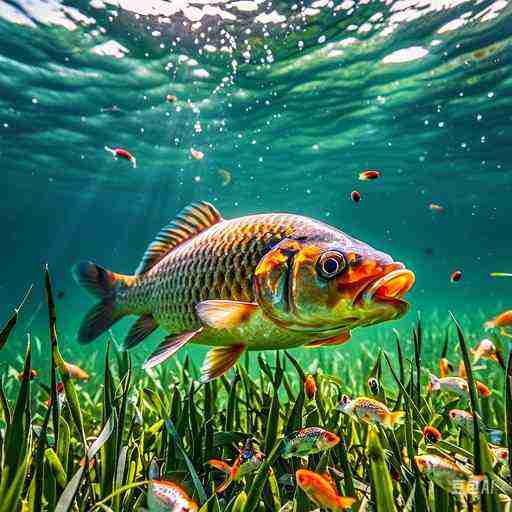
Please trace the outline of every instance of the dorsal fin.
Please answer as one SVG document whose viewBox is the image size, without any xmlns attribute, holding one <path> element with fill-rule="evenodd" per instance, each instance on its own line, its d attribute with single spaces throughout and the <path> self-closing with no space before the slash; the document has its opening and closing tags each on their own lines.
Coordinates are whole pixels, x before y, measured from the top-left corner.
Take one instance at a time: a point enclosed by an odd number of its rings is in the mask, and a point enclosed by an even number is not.
<svg viewBox="0 0 512 512">
<path fill-rule="evenodd" d="M 214 206 L 207 202 L 196 202 L 186 207 L 166 226 L 159 232 L 155 239 L 148 247 L 135 273 L 137 275 L 147 272 L 151 268 L 160 261 L 176 247 L 217 223 L 223 220 L 219 212 Z"/>
</svg>

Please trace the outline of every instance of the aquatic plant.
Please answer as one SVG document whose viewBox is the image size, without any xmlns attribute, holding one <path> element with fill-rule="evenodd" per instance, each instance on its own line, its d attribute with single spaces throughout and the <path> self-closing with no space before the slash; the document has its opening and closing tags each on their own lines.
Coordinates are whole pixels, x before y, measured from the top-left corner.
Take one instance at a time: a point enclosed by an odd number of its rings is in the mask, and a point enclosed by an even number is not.
<svg viewBox="0 0 512 512">
<path fill-rule="evenodd" d="M 31 379 L 32 343 L 29 334 L 20 380 L 4 375 L 0 382 L 0 512 L 23 511 L 133 511 L 155 506 L 155 500 L 148 500 L 156 481 L 176 482 L 198 505 L 199 510 L 238 512 L 281 510 L 307 511 L 317 508 L 296 483 L 296 470 L 306 469 L 322 475 L 322 481 L 334 486 L 336 495 L 356 498 L 351 510 L 405 511 L 502 510 L 512 501 L 511 461 L 512 435 L 512 357 L 508 353 L 506 370 L 490 362 L 485 366 L 473 366 L 463 329 L 455 318 L 451 319 L 467 377 L 467 395 L 428 391 L 429 373 L 435 373 L 437 360 L 423 358 L 424 327 L 419 320 L 412 331 L 412 355 L 396 331 L 396 355 L 381 351 L 374 357 L 362 352 L 360 365 L 337 375 L 335 364 L 322 360 L 315 370 L 306 371 L 291 353 L 246 355 L 228 375 L 200 385 L 198 368 L 190 358 L 148 373 L 132 368 L 131 357 L 110 342 L 106 353 L 102 387 L 98 385 L 101 376 L 93 374 L 94 388 L 74 380 L 59 348 L 57 318 L 49 272 L 45 268 L 45 286 L 49 316 L 48 354 L 51 360 L 50 384 Z M 406 420 L 387 429 L 368 418 L 348 416 L 337 408 L 343 394 L 372 396 L 393 412 L 404 411 Z M 320 427 L 339 436 L 339 441 L 305 457 L 282 457 L 286 438 L 304 427 Z M 207 462 L 216 459 L 231 467 L 253 445 L 266 456 L 219 493 L 217 489 L 226 476 Z M 474 489 L 439 472 L 423 473 L 414 460 L 420 453 L 439 456 L 457 466 Z M 448 411 L 456 406 L 474 414 L 473 431 L 463 431 L 449 421 Z M 21 307 L 17 308 L 0 333 L 1 349 L 7 342 Z M 477 379 L 491 387 L 490 396 L 478 396 Z M 452 338 L 447 333 L 441 357 L 456 352 L 445 349 Z M 313 394 L 304 383 L 315 382 Z M 503 352 L 506 347 L 495 337 L 496 344 Z"/>
</svg>

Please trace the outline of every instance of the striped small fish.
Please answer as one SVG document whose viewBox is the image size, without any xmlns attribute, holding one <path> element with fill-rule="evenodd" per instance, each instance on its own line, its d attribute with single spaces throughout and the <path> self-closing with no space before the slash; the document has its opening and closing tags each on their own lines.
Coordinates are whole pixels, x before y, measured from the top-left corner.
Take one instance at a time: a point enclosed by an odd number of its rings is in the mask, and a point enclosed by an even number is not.
<svg viewBox="0 0 512 512">
<path fill-rule="evenodd" d="M 187 344 L 194 343 L 213 346 L 203 363 L 201 379 L 205 382 L 220 376 L 233 366 L 245 350 L 285 349 L 298 346 L 316 347 L 343 343 L 349 339 L 351 329 L 398 318 L 408 310 L 408 304 L 402 297 L 414 284 L 414 274 L 392 258 L 324 223 L 302 216 L 281 213 L 252 215 L 226 221 L 210 203 L 202 202 L 186 207 L 170 224 L 163 228 L 148 248 L 134 275 L 119 275 L 91 262 L 80 262 L 72 269 L 76 281 L 100 300 L 83 319 L 78 335 L 79 342 L 89 343 L 126 315 L 139 316 L 123 342 L 127 349 L 135 346 L 160 327 L 170 333 L 145 363 L 145 368 L 150 368 L 166 360 Z"/>
</svg>

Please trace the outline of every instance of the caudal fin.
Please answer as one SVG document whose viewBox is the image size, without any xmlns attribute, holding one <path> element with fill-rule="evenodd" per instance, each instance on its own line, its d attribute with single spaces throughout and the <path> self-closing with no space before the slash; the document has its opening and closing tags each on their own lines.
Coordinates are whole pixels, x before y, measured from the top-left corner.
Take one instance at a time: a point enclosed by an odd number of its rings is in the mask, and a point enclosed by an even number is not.
<svg viewBox="0 0 512 512">
<path fill-rule="evenodd" d="M 391 412 L 386 418 L 385 423 L 387 427 L 393 428 L 399 425 L 404 422 L 405 417 L 405 413 L 402 411 L 397 411 L 395 412 Z"/>
<path fill-rule="evenodd" d="M 114 273 L 99 266 L 92 262 L 84 261 L 76 264 L 72 269 L 73 276 L 77 283 L 94 296 L 99 298 L 101 301 L 91 308 L 82 321 L 78 334 L 78 341 L 81 343 L 89 343 L 95 339 L 109 328 L 127 313 L 126 309 L 122 308 L 116 304 L 116 293 L 120 283 L 126 283 L 130 277 Z"/>
</svg>

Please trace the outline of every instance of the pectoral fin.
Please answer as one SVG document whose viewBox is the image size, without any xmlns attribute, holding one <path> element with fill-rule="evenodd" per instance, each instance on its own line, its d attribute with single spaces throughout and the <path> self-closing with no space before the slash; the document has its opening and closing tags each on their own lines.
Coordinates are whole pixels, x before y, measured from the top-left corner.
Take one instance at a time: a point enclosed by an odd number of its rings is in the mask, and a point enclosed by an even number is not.
<svg viewBox="0 0 512 512">
<path fill-rule="evenodd" d="M 330 338 L 325 339 L 321 340 L 316 340 L 305 345 L 304 348 L 314 348 L 322 346 L 334 345 L 338 345 L 342 344 L 346 342 L 350 339 L 351 335 L 351 331 L 345 331 Z"/>
<path fill-rule="evenodd" d="M 219 329 L 228 329 L 237 327 L 248 321 L 250 318 L 259 308 L 258 304 L 254 303 L 224 300 L 206 300 L 197 304 L 196 311 L 201 321 L 207 326 Z"/>
<path fill-rule="evenodd" d="M 168 336 L 146 360 L 143 365 L 143 369 L 147 370 L 163 362 L 172 356 L 195 336 L 201 332 L 202 328 L 175 336 L 172 335 Z"/>
<path fill-rule="evenodd" d="M 237 361 L 245 349 L 245 345 L 241 344 L 223 347 L 216 347 L 208 352 L 201 368 L 201 382 L 206 383 L 225 374 Z"/>
</svg>

